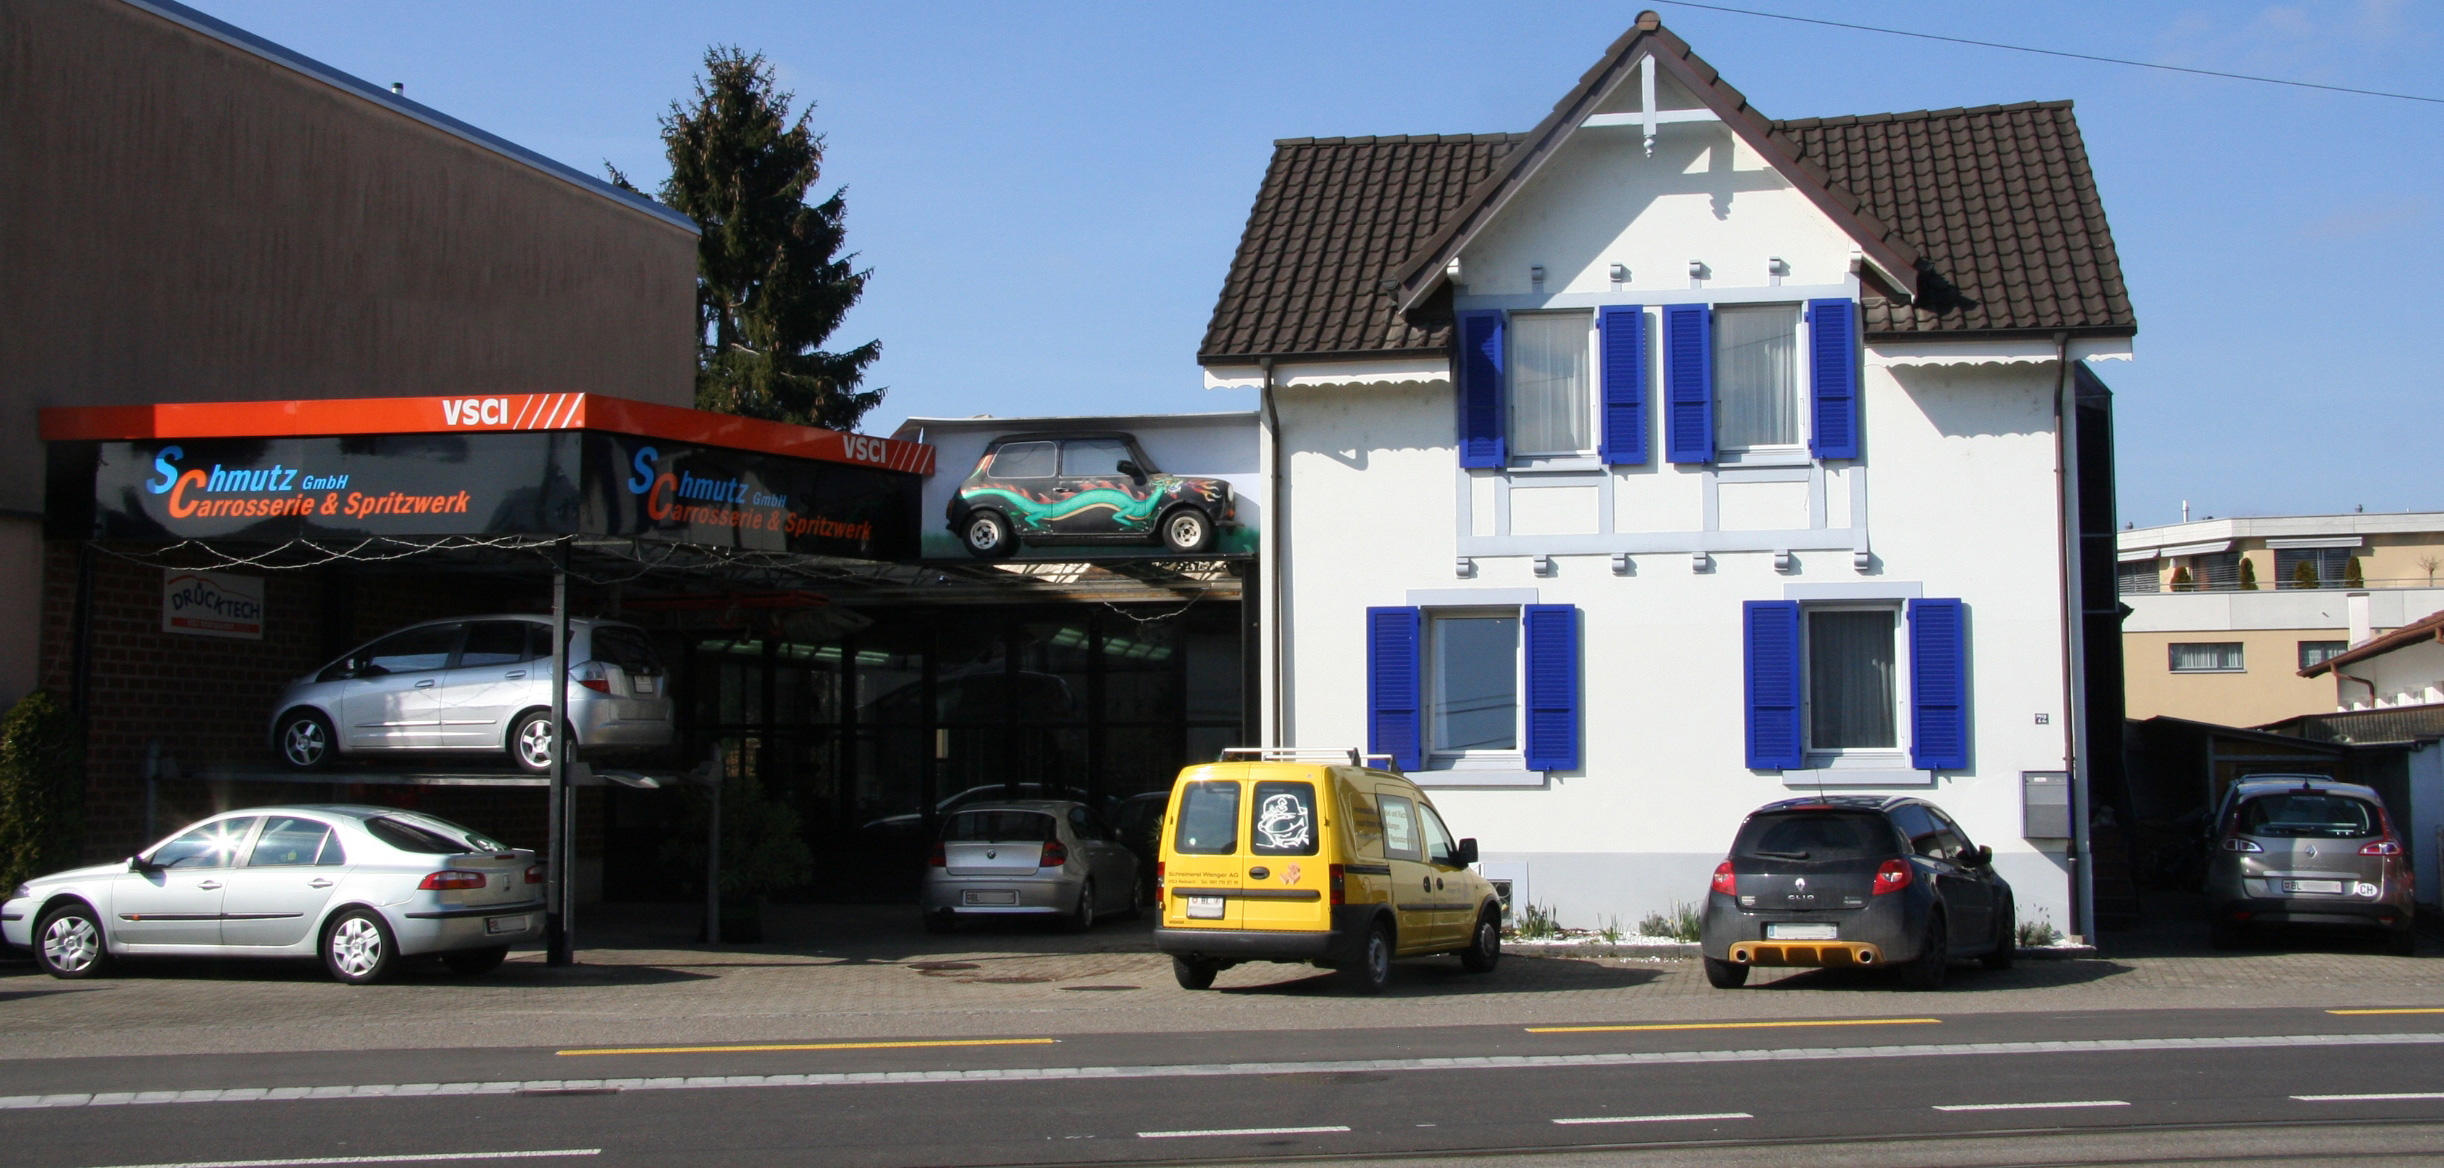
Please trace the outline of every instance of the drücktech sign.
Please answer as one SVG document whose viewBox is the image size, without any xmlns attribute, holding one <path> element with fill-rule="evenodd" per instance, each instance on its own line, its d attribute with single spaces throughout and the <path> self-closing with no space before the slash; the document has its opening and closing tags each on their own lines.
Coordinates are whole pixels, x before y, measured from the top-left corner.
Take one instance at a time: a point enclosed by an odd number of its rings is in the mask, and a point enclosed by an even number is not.
<svg viewBox="0 0 2444 1168">
<path fill-rule="evenodd" d="M 119 412 L 46 411 L 51 469 L 50 520 L 54 533 L 65 537 L 156 541 L 196 539 L 274 543 L 297 539 L 577 534 L 645 537 L 719 547 L 895 560 L 914 556 L 921 467 L 930 468 L 931 450 L 913 444 L 601 399 L 588 403 L 630 430 L 675 430 L 674 437 L 593 429 L 575 407 L 562 407 L 540 425 L 521 426 L 520 398 L 368 400 L 366 411 L 315 422 L 335 427 L 398 415 L 410 403 L 432 403 L 440 432 L 225 436 L 272 403 L 234 403 L 222 414 L 150 420 L 150 429 L 177 431 L 145 439 L 78 441 L 73 438 L 145 427 Z M 806 458 L 720 443 L 808 450 Z"/>
</svg>

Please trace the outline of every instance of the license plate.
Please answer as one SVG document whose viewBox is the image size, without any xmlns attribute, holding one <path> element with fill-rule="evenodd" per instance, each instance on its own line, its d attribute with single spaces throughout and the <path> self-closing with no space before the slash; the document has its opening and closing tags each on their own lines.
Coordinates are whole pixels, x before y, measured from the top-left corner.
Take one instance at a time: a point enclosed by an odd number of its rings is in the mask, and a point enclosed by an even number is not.
<svg viewBox="0 0 2444 1168">
<path fill-rule="evenodd" d="M 2340 894 L 2345 891 L 2343 882 L 2337 880 L 2287 879 L 2282 881 L 2282 890 L 2287 893 L 2324 894 Z"/>
<path fill-rule="evenodd" d="M 1191 896 L 1186 898 L 1187 904 L 1187 916 L 1192 919 L 1221 919 L 1224 915 L 1224 898 L 1217 896 Z"/>
<path fill-rule="evenodd" d="M 1017 895 L 1014 891 L 1004 890 L 963 890 L 962 895 L 962 904 L 969 906 L 1011 906 L 1017 903 Z"/>
<path fill-rule="evenodd" d="M 1824 941 L 1835 940 L 1838 936 L 1837 926 L 1831 923 L 1767 923 L 1766 928 L 1766 938 L 1772 940 L 1791 940 Z"/>
<path fill-rule="evenodd" d="M 631 688 L 634 693 L 641 695 L 647 695 L 654 694 L 657 690 L 657 679 L 651 676 L 644 676 L 632 675 L 630 679 Z"/>
<path fill-rule="evenodd" d="M 523 915 L 514 916 L 492 917 L 486 919 L 486 929 L 488 934 L 494 935 L 527 931 L 530 925 L 530 917 Z"/>
</svg>

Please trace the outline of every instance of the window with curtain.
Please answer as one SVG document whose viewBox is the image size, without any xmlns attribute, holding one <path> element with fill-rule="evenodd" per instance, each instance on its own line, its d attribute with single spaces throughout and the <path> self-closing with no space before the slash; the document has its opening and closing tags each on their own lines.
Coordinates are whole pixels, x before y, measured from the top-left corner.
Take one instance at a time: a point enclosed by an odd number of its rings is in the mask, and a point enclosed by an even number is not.
<svg viewBox="0 0 2444 1168">
<path fill-rule="evenodd" d="M 1807 716 L 1809 749 L 1819 751 L 1898 749 L 1897 612 L 1890 608 L 1837 608 L 1807 610 Z"/>
<path fill-rule="evenodd" d="M 2117 567 L 2117 591 L 2122 594 L 2148 594 L 2160 591 L 2160 576 L 2158 562 L 2153 559 L 2122 561 Z"/>
<path fill-rule="evenodd" d="M 2321 588 L 2343 588 L 2348 561 L 2359 550 L 2355 548 L 2278 548 L 2274 550 L 2277 588 L 2287 590 L 2310 586 Z M 2314 576 L 2313 586 L 2302 579 L 2301 568 L 2302 564 L 2308 565 Z"/>
<path fill-rule="evenodd" d="M 2237 642 L 2216 642 L 2212 643 L 2173 643 L 2169 645 L 2169 667 L 2172 672 L 2239 672 L 2245 670 L 2242 644 Z"/>
<path fill-rule="evenodd" d="M 1520 617 L 1516 611 L 1433 613 L 1427 621 L 1430 750 L 1437 754 L 1461 754 L 1480 751 L 1511 751 L 1519 749 Z"/>
<path fill-rule="evenodd" d="M 1509 447 L 1513 457 L 1585 454 L 1593 450 L 1590 360 L 1592 314 L 1583 312 L 1514 313 L 1510 318 Z"/>
<path fill-rule="evenodd" d="M 1728 451 L 1799 444 L 1804 436 L 1800 430 L 1797 367 L 1797 329 L 1800 314 L 1797 305 L 1718 306 L 1714 313 L 1714 376 L 1717 450 Z"/>
<path fill-rule="evenodd" d="M 2239 587 L 2241 553 L 2232 551 L 2204 554 L 2192 557 L 2194 581 L 2200 590 L 2235 590 Z"/>
</svg>

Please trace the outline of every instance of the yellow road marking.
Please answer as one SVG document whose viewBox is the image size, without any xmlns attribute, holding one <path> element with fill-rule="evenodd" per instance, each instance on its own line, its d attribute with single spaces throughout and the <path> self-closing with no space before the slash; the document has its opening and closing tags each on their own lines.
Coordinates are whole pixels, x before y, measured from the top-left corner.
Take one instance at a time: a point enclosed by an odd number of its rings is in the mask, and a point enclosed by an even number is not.
<svg viewBox="0 0 2444 1168">
<path fill-rule="evenodd" d="M 652 1054 L 859 1050 L 1055 1044 L 1061 1040 L 1053 1038 L 1005 1038 L 994 1039 L 848 1042 L 791 1044 L 760 1044 L 574 1049 L 556 1051 L 559 1056 L 590 1056 Z"/>
<path fill-rule="evenodd" d="M 2444 1014 L 2444 1007 L 2431 1007 L 2427 1008 L 2374 1008 L 2352 1009 L 2328 1009 L 2327 1013 L 2337 1015 L 2386 1015 L 2409 1014 Z"/>
<path fill-rule="evenodd" d="M 1699 1023 L 1538 1027 L 1525 1028 L 1527 1032 L 1540 1034 L 1650 1031 L 1721 1030 L 1780 1028 L 1939 1024 L 1940 1018 L 1888 1018 L 1796 1021 Z"/>
</svg>

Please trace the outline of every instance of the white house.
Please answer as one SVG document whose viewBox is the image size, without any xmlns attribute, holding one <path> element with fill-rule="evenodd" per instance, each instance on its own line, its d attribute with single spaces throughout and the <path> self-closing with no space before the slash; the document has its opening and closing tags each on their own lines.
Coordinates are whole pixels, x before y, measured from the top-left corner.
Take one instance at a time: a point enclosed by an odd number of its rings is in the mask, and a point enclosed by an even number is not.
<svg viewBox="0 0 2444 1168">
<path fill-rule="evenodd" d="M 2120 669 L 2092 670 L 2087 648 L 2113 642 L 2109 394 L 2082 362 L 2126 355 L 2136 328 L 2094 183 L 2067 102 L 1771 122 L 1646 12 L 1528 133 L 1279 141 L 1199 355 L 1210 386 L 1260 388 L 1269 521 L 1262 573 L 1262 725 L 1275 742 L 1384 751 L 1435 792 L 1455 829 L 1480 839 L 1486 872 L 1571 925 L 1625 924 L 1699 900 L 1742 815 L 1765 802 L 1824 791 L 1921 792 L 1951 812 L 2016 885 L 2021 917 L 2085 933 L 2079 830 L 2096 723 L 2112 756 Z"/>
</svg>

